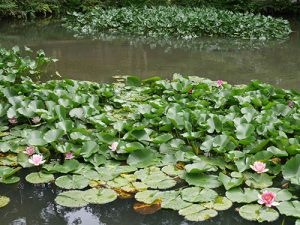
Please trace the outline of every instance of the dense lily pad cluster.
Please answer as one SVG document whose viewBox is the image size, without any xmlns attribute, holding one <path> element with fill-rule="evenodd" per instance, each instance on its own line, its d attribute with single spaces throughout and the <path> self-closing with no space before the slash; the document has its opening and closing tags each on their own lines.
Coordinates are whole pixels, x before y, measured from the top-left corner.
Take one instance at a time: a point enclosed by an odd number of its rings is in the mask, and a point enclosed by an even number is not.
<svg viewBox="0 0 300 225">
<path fill-rule="evenodd" d="M 139 8 L 135 7 L 112 8 L 106 9 L 97 7 L 85 13 L 74 12 L 69 15 L 66 20 L 64 26 L 73 31 L 79 35 L 98 36 L 104 33 L 124 34 L 153 37 L 175 37 L 187 39 L 191 39 L 196 37 L 209 36 L 230 37 L 246 39 L 259 39 L 263 40 L 278 39 L 286 39 L 289 35 L 291 31 L 288 20 L 286 20 L 260 15 L 255 15 L 251 13 L 238 13 L 226 10 L 222 10 L 206 7 L 199 8 L 195 7 L 182 7 L 170 6 L 146 7 Z"/>
<path fill-rule="evenodd" d="M 107 84 L 70 80 L 53 80 L 42 83 L 33 82 L 29 77 L 22 76 L 17 79 L 4 79 L 10 75 L 10 65 L 14 65 L 17 71 L 24 67 L 1 60 L 0 67 L 1 74 L 0 87 L 0 182 L 7 184 L 19 182 L 17 171 L 34 166 L 38 171 L 26 175 L 26 181 L 35 184 L 53 182 L 60 188 L 67 190 L 58 194 L 55 200 L 58 204 L 68 207 L 80 207 L 90 204 L 104 204 L 113 201 L 118 197 L 123 198 L 133 197 L 155 212 L 160 208 L 176 210 L 189 221 L 202 221 L 217 216 L 218 211 L 226 210 L 236 203 L 243 218 L 255 221 L 274 221 L 282 214 L 300 219 L 299 209 L 300 159 L 300 93 L 290 90 L 285 90 L 255 81 L 247 85 L 234 86 L 222 81 L 213 81 L 196 77 L 184 77 L 175 73 L 172 80 L 165 80 L 155 77 L 144 80 L 131 76 L 117 78 L 117 83 Z M 4 206 L 9 200 L 0 196 L 0 206 Z M 146 214 L 145 206 L 135 205 Z"/>
</svg>

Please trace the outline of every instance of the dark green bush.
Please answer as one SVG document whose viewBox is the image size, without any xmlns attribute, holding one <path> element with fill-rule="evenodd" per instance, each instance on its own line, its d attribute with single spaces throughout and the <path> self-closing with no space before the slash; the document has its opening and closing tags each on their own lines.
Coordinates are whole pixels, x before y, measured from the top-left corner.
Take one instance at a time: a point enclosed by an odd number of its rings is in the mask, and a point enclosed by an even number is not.
<svg viewBox="0 0 300 225">
<path fill-rule="evenodd" d="M 161 37 L 172 36 L 187 39 L 203 36 L 214 36 L 231 37 L 247 39 L 278 39 L 287 38 L 290 32 L 289 21 L 274 18 L 269 16 L 255 15 L 251 13 L 236 13 L 231 11 L 205 7 L 184 7 L 168 6 L 148 7 L 146 6 L 142 8 L 129 7 L 105 9 L 97 7 L 90 11 L 84 14 L 75 12 L 71 14 L 67 19 L 65 25 L 69 29 L 75 31 L 77 34 L 82 35 L 96 36 L 105 32 L 123 34 L 132 34 L 140 36 Z"/>
<path fill-rule="evenodd" d="M 210 6 L 221 9 L 226 9 L 234 11 L 243 12 L 265 13 L 269 14 L 280 13 L 295 13 L 300 12 L 300 4 L 292 4 L 290 0 L 0 0 L 0 17 L 8 16 L 21 17 L 23 18 L 39 16 L 57 15 L 64 14 L 68 11 L 85 11 L 96 6 L 103 7 L 113 7 L 136 6 L 140 6 L 149 5 L 153 6 L 164 5 L 174 5 L 194 7 Z"/>
</svg>

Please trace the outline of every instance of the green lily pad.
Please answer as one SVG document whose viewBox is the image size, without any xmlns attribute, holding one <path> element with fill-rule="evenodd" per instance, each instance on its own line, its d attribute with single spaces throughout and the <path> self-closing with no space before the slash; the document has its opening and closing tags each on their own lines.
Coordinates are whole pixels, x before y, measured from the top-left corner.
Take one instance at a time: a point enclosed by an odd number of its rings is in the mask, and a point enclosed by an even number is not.
<svg viewBox="0 0 300 225">
<path fill-rule="evenodd" d="M 83 191 L 79 191 L 73 190 L 75 191 L 68 191 L 60 193 L 55 199 L 55 202 L 60 205 L 67 207 L 82 207 L 87 205 L 89 203 L 83 199 L 85 192 Z"/>
<path fill-rule="evenodd" d="M 285 179 L 291 181 L 291 183 L 298 185 L 300 185 L 300 154 L 297 155 L 286 162 L 282 169 L 282 173 Z"/>
<path fill-rule="evenodd" d="M 161 192 L 157 190 L 147 190 L 145 191 L 144 191 L 136 193 L 135 198 L 137 201 L 146 203 L 147 204 L 151 204 L 156 201 L 162 198 L 162 192 Z"/>
<path fill-rule="evenodd" d="M 197 213 L 206 209 L 205 207 L 199 204 L 193 204 L 189 206 L 180 210 L 179 211 L 178 213 L 180 214 L 178 215 L 185 216 L 192 214 Z"/>
<path fill-rule="evenodd" d="M 88 202 L 94 204 L 105 204 L 113 201 L 117 199 L 117 194 L 114 190 L 108 189 L 98 189 L 95 188 L 85 191 L 83 195 L 84 195 L 83 199 Z"/>
<path fill-rule="evenodd" d="M 195 221 L 199 222 L 200 221 L 204 221 L 212 218 L 217 216 L 218 214 L 219 213 L 215 210 L 211 209 L 207 209 L 207 210 L 200 211 L 196 213 L 190 214 L 185 216 L 185 219 L 189 221 Z"/>
<path fill-rule="evenodd" d="M 300 218 L 300 201 L 294 200 L 296 201 L 289 201 L 281 202 L 277 207 L 277 208 L 281 214 L 283 214 L 287 216 L 292 216 L 298 218 Z"/>
<path fill-rule="evenodd" d="M 35 172 L 28 174 L 25 178 L 27 182 L 34 184 L 37 184 L 48 183 L 55 180 L 54 175 L 52 174 L 48 174 L 41 172 Z"/>
<path fill-rule="evenodd" d="M 55 183 L 58 187 L 66 189 L 83 189 L 88 186 L 89 182 L 89 179 L 81 175 L 63 175 L 65 176 L 61 176 L 55 180 Z"/>
<path fill-rule="evenodd" d="M 257 201 L 258 199 L 259 192 L 257 190 L 253 189 L 245 188 L 244 190 L 241 188 L 235 188 L 228 190 L 226 193 L 226 197 L 232 201 L 234 202 L 241 203 L 249 203 Z"/>
<path fill-rule="evenodd" d="M 266 221 L 268 222 L 272 222 L 278 219 L 279 215 L 279 214 L 275 209 L 267 207 L 264 207 L 258 204 L 247 204 L 249 205 L 245 205 L 240 208 L 239 211 L 240 216 L 247 220 L 254 221 L 262 222 Z"/>
<path fill-rule="evenodd" d="M 222 173 L 219 173 L 219 175 L 218 180 L 223 183 L 224 186 L 226 190 L 228 190 L 232 188 L 240 186 L 244 181 L 243 178 L 239 177 L 241 178 L 233 178 L 226 175 Z"/>
<path fill-rule="evenodd" d="M 202 205 L 207 208 L 212 209 L 219 211 L 227 210 L 227 209 L 231 208 L 232 204 L 232 202 L 228 199 L 226 197 L 218 196 L 213 202 L 203 203 Z"/>
<path fill-rule="evenodd" d="M 11 198 L 4 196 L 0 196 L 0 208 L 5 207 L 8 203 L 9 205 L 10 199 Z"/>
<path fill-rule="evenodd" d="M 214 201 L 218 195 L 214 190 L 210 189 L 203 189 L 199 187 L 189 187 L 191 188 L 186 188 L 181 191 L 181 193 L 182 199 L 186 201 L 195 203 L 196 202 L 207 202 Z"/>
<path fill-rule="evenodd" d="M 272 181 L 273 177 L 269 176 L 270 175 L 263 173 L 265 174 L 257 174 L 249 173 L 245 173 L 244 176 L 245 181 L 246 185 L 252 188 L 263 189 L 272 186 L 273 182 Z"/>
<path fill-rule="evenodd" d="M 216 188 L 220 186 L 221 186 L 221 184 L 218 180 L 218 177 L 214 175 L 196 174 L 185 174 L 184 178 L 186 182 L 190 185 L 199 186 L 199 187 L 208 188 Z"/>
</svg>

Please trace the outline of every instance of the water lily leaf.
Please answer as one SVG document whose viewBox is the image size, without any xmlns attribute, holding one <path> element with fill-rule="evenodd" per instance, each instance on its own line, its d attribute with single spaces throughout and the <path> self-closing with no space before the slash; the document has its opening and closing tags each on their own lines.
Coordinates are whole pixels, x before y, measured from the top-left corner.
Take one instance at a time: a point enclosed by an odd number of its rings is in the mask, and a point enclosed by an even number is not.
<svg viewBox="0 0 300 225">
<path fill-rule="evenodd" d="M 87 141 L 83 143 L 82 149 L 80 153 L 84 158 L 88 158 L 92 156 L 93 154 L 98 152 L 99 150 L 99 145 L 94 141 Z"/>
<path fill-rule="evenodd" d="M 217 196 L 213 202 L 203 203 L 202 205 L 207 208 L 212 209 L 216 209 L 214 210 L 221 211 L 226 210 L 230 208 L 231 208 L 232 204 L 232 202 L 228 199 L 226 197 L 218 196 L 218 198 Z"/>
<path fill-rule="evenodd" d="M 68 191 L 60 193 L 55 199 L 55 202 L 60 205 L 67 207 L 83 207 L 87 205 L 89 203 L 83 199 L 85 192 L 83 191 L 78 191 L 74 190 L 76 191 Z"/>
<path fill-rule="evenodd" d="M 271 152 L 274 156 L 280 157 L 284 157 L 288 156 L 288 153 L 286 151 L 282 150 L 279 149 L 274 146 L 270 146 L 272 147 L 268 147 L 267 150 L 267 151 Z"/>
<path fill-rule="evenodd" d="M 219 173 L 219 175 L 218 180 L 222 182 L 226 190 L 228 190 L 232 188 L 240 186 L 243 182 L 244 181 L 242 177 L 240 178 L 232 178 L 222 173 Z"/>
<path fill-rule="evenodd" d="M 159 201 L 156 202 L 152 204 L 149 204 L 138 202 L 135 203 L 133 207 L 134 211 L 143 215 L 147 215 L 152 214 L 156 212 L 161 209 L 161 205 Z"/>
<path fill-rule="evenodd" d="M 86 191 L 84 193 L 83 199 L 88 202 L 94 204 L 105 204 L 113 201 L 117 199 L 117 194 L 114 190 L 108 189 L 98 189 L 94 188 Z"/>
<path fill-rule="evenodd" d="M 189 206 L 180 210 L 179 211 L 178 213 L 180 214 L 178 215 L 185 216 L 192 214 L 197 213 L 206 209 L 205 207 L 199 204 L 193 204 Z"/>
<path fill-rule="evenodd" d="M 32 167 L 34 165 L 30 163 L 29 162 L 29 156 L 23 152 L 19 152 L 17 158 L 18 164 L 22 166 L 24 168 Z"/>
<path fill-rule="evenodd" d="M 166 142 L 172 139 L 173 137 L 173 135 L 169 134 L 163 134 L 153 139 L 152 142 L 156 143 L 157 144 L 161 144 Z"/>
<path fill-rule="evenodd" d="M 44 169 L 51 173 L 64 173 L 66 174 L 75 171 L 80 165 L 80 164 L 77 160 L 73 159 L 71 160 L 67 160 L 61 165 L 58 163 L 47 164 L 43 166 Z"/>
<path fill-rule="evenodd" d="M 154 164 L 155 157 L 154 153 L 150 150 L 146 149 L 142 149 L 142 150 L 131 152 L 133 153 L 130 153 L 127 159 L 127 163 L 132 166 L 139 167 L 137 168 L 142 168 Z"/>
<path fill-rule="evenodd" d="M 11 198 L 4 196 L 0 196 L 0 208 L 5 207 L 8 203 L 9 205 L 10 199 Z"/>
<path fill-rule="evenodd" d="M 209 209 L 205 210 L 195 213 L 191 214 L 185 216 L 185 219 L 189 221 L 204 221 L 217 216 L 218 214 L 219 213 L 215 210 Z"/>
<path fill-rule="evenodd" d="M 296 219 L 295 225 L 300 225 L 300 219 L 298 219 L 297 221 Z"/>
<path fill-rule="evenodd" d="M 193 204 L 188 202 L 187 202 L 183 200 L 181 196 L 180 197 L 179 192 L 171 191 L 167 192 L 163 192 L 162 195 L 162 200 L 161 207 L 166 209 L 179 210 L 187 207 Z"/>
<path fill-rule="evenodd" d="M 240 188 L 235 188 L 228 190 L 226 193 L 226 197 L 232 201 L 234 202 L 241 203 L 249 203 L 257 201 L 258 199 L 259 192 L 257 190 L 253 189 L 245 188 L 244 190 Z"/>
<path fill-rule="evenodd" d="M 216 188 L 220 186 L 221 186 L 221 184 L 218 180 L 218 177 L 214 175 L 196 174 L 185 174 L 184 178 L 186 182 L 190 185 L 199 186 L 199 187 L 208 188 Z"/>
<path fill-rule="evenodd" d="M 243 124 L 239 124 L 236 128 L 236 135 L 239 140 L 246 139 L 251 136 L 254 132 L 255 131 L 255 127 L 251 124 L 241 123 Z"/>
<path fill-rule="evenodd" d="M 296 156 L 287 161 L 285 165 L 284 165 L 282 169 L 282 173 L 285 179 L 291 181 L 291 183 L 298 185 L 300 185 L 300 154 L 297 154 Z"/>
<path fill-rule="evenodd" d="M 287 216 L 292 216 L 298 218 L 300 218 L 300 201 L 294 200 L 296 201 L 289 201 L 281 202 L 277 207 L 277 208 L 281 214 L 283 214 Z"/>
<path fill-rule="evenodd" d="M 279 213 L 275 210 L 273 208 L 265 207 L 262 206 L 257 204 L 247 204 L 249 205 L 245 205 L 240 208 L 239 211 L 240 216 L 247 220 L 254 221 L 262 222 L 266 221 L 268 222 L 272 222 L 278 219 L 279 215 Z"/>
<path fill-rule="evenodd" d="M 178 169 L 176 166 L 172 165 L 168 165 L 164 167 L 160 170 L 170 176 L 174 177 L 178 176 L 179 177 L 183 177 L 183 176 L 185 173 L 185 171 L 181 169 Z"/>
<path fill-rule="evenodd" d="M 250 187 L 253 188 L 262 189 L 266 188 L 270 186 L 272 186 L 273 182 L 272 181 L 273 177 L 269 176 L 270 175 L 263 173 L 265 174 L 258 174 L 244 173 L 245 181 L 246 179 L 245 183 Z"/>
<path fill-rule="evenodd" d="M 182 199 L 186 201 L 195 203 L 198 202 L 205 202 L 214 201 L 218 195 L 214 190 L 208 189 L 203 189 L 199 187 L 190 187 L 182 190 L 181 193 Z"/>
<path fill-rule="evenodd" d="M 140 202 L 143 202 L 147 204 L 151 204 L 158 200 L 160 200 L 162 197 L 162 192 L 161 192 L 157 190 L 148 190 L 140 192 L 139 192 L 135 194 L 135 199 Z"/>
<path fill-rule="evenodd" d="M 25 178 L 27 182 L 34 184 L 48 183 L 55 180 L 54 176 L 52 175 L 54 174 L 48 174 L 41 172 L 35 172 L 28 174 Z"/>
<path fill-rule="evenodd" d="M 31 131 L 29 136 L 27 137 L 27 141 L 28 145 L 33 146 L 42 146 L 47 144 L 47 143 L 43 138 L 44 136 L 42 132 L 37 130 L 32 130 L 34 131 Z"/>
<path fill-rule="evenodd" d="M 189 173 L 199 173 L 209 171 L 217 171 L 217 167 L 211 165 L 204 161 L 202 161 L 195 163 L 186 165 L 185 168 L 186 172 Z"/>
<path fill-rule="evenodd" d="M 66 189 L 83 189 L 88 186 L 89 182 L 89 179 L 81 175 L 63 175 L 65 176 L 61 176 L 55 180 L 55 183 L 58 187 Z"/>
<path fill-rule="evenodd" d="M 73 122 L 70 120 L 64 120 L 55 124 L 56 128 L 63 130 L 65 133 L 65 134 L 69 132 L 74 126 Z"/>
<path fill-rule="evenodd" d="M 55 129 L 51 130 L 45 133 L 44 137 L 42 138 L 48 143 L 50 143 L 55 141 L 62 137 L 64 135 L 64 131 L 60 129 Z"/>
<path fill-rule="evenodd" d="M 17 183 L 20 181 L 20 177 L 15 176 L 11 176 L 7 178 L 1 177 L 0 178 L 0 183 L 8 184 L 12 184 Z"/>
<path fill-rule="evenodd" d="M 124 149 L 125 151 L 131 153 L 129 152 L 134 152 L 134 151 L 143 149 L 145 148 L 144 145 L 138 142 L 130 142 L 132 143 L 128 143 L 126 144 Z"/>
</svg>

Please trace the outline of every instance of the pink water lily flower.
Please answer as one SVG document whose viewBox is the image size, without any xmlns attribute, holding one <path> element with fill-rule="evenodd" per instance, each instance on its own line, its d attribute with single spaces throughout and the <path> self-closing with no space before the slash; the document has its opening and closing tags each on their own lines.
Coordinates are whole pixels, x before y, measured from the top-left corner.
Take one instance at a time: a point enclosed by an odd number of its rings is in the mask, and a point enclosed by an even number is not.
<svg viewBox="0 0 300 225">
<path fill-rule="evenodd" d="M 271 192 L 267 191 L 264 191 L 262 195 L 258 195 L 259 201 L 258 199 L 258 203 L 262 205 L 264 204 L 268 207 L 277 206 L 279 205 L 279 203 L 275 201 L 276 197 L 276 193 Z"/>
<path fill-rule="evenodd" d="M 75 158 L 74 157 L 73 153 L 71 152 L 67 152 L 65 155 L 65 159 L 68 160 Z"/>
<path fill-rule="evenodd" d="M 258 161 L 257 161 L 252 165 L 249 166 L 253 169 L 251 170 L 253 170 L 258 173 L 263 173 L 268 171 L 269 169 L 266 168 L 266 164 L 262 162 Z"/>
<path fill-rule="evenodd" d="M 17 124 L 18 122 L 16 117 L 10 117 L 12 118 L 8 118 L 9 123 L 12 124 Z"/>
<path fill-rule="evenodd" d="M 44 163 L 45 161 L 44 159 L 43 161 L 43 156 L 39 154 L 35 154 L 29 159 L 29 163 L 34 164 L 32 165 L 38 166 Z"/>
<path fill-rule="evenodd" d="M 113 142 L 109 148 L 113 151 L 116 151 L 118 146 L 118 142 Z"/>
<path fill-rule="evenodd" d="M 24 152 L 26 154 L 29 156 L 32 156 L 35 152 L 35 147 L 33 146 L 30 146 L 26 147 L 26 148 Z"/>
<path fill-rule="evenodd" d="M 223 84 L 224 83 L 223 80 L 217 80 L 217 83 L 218 87 L 221 87 Z"/>
<path fill-rule="evenodd" d="M 36 116 L 37 117 L 33 117 L 32 120 L 33 123 L 36 124 L 40 123 L 41 119 L 40 117 Z"/>
</svg>

